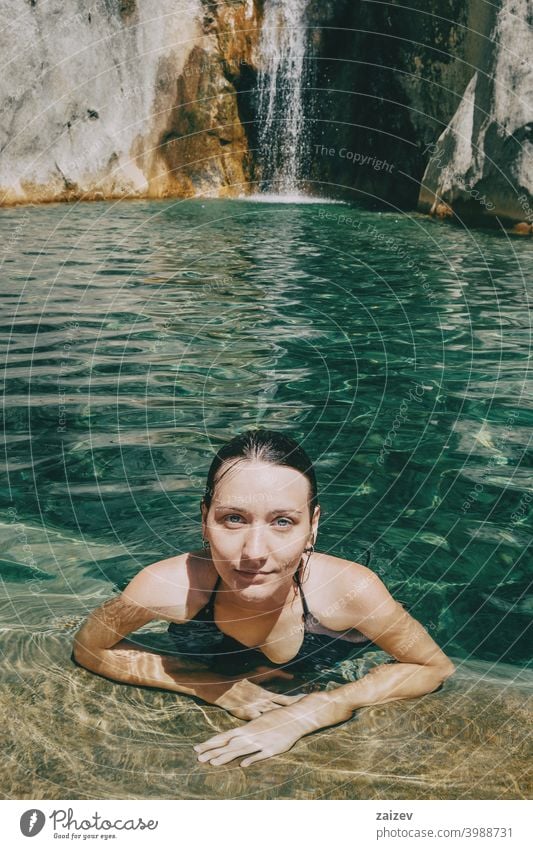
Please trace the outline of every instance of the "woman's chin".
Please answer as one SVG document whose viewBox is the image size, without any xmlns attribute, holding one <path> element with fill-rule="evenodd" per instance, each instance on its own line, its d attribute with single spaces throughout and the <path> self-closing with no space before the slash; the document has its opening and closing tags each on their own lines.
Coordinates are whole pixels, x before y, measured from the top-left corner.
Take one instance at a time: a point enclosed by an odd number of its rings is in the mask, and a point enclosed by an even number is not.
<svg viewBox="0 0 533 849">
<path fill-rule="evenodd" d="M 233 584 L 234 592 L 241 598 L 246 601 L 259 600 L 267 598 L 275 593 L 279 586 L 279 582 L 274 575 L 263 575 L 259 574 L 253 575 L 235 571 L 233 578 Z"/>
</svg>

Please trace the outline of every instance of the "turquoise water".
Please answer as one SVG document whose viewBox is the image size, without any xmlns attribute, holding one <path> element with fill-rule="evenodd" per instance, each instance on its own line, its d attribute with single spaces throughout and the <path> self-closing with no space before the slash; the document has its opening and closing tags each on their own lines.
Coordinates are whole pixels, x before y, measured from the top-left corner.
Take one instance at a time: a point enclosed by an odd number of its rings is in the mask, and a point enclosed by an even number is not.
<svg viewBox="0 0 533 849">
<path fill-rule="evenodd" d="M 323 511 L 317 549 L 357 560 L 370 548 L 370 565 L 451 657 L 527 665 L 531 654 L 530 538 L 531 526 L 531 393 L 527 373 L 531 339 L 526 286 L 532 268 L 533 242 L 503 233 L 472 231 L 417 215 L 369 213 L 350 205 L 286 204 L 210 200 L 56 205 L 0 211 L 2 281 L 1 328 L 5 368 L 5 448 L 1 506 L 4 592 L 2 622 L 11 632 L 5 648 L 15 666 L 22 662 L 19 635 L 31 631 L 37 640 L 55 623 L 70 637 L 80 618 L 154 560 L 200 546 L 199 502 L 213 450 L 238 431 L 258 424 L 286 431 L 301 441 L 316 463 Z"/>
<path fill-rule="evenodd" d="M 532 242 L 493 232 L 470 232 L 419 216 L 372 214 L 347 205 L 257 203 L 250 201 L 166 201 L 43 206 L 0 211 L 1 332 L 5 369 L 5 448 L 0 507 L 2 670 L 0 674 L 0 716 L 4 733 L 1 796 L 20 799 L 137 798 L 323 798 L 346 799 L 465 798 L 528 798 L 531 679 L 528 555 L 531 507 L 530 400 L 527 379 L 530 333 L 526 287 L 533 254 Z M 281 429 L 299 438 L 316 461 L 323 512 L 317 548 L 359 560 L 369 551 L 371 566 L 459 666 L 440 692 L 360 709 L 349 723 L 302 738 L 289 752 L 244 771 L 235 765 L 217 769 L 198 763 L 192 745 L 240 723 L 222 710 L 173 693 L 113 683 L 75 666 L 70 656 L 73 635 L 85 615 L 126 584 L 133 573 L 158 558 L 200 546 L 199 501 L 214 448 L 237 431 L 259 424 Z M 322 652 L 320 670 L 311 660 L 298 685 L 324 688 L 361 677 L 387 655 L 360 647 L 347 660 Z M 139 639 L 163 651 L 168 644 L 162 623 L 151 623 Z"/>
</svg>

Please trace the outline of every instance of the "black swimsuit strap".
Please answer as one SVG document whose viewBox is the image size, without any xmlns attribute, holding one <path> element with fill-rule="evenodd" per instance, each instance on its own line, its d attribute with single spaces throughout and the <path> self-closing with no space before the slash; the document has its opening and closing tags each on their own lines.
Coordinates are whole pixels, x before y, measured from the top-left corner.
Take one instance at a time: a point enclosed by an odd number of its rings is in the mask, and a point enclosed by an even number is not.
<svg viewBox="0 0 533 849">
<path fill-rule="evenodd" d="M 294 580 L 297 585 L 299 589 L 303 607 L 304 612 L 303 616 L 304 620 L 310 615 L 310 612 L 306 601 L 301 582 L 300 578 L 299 567 L 294 576 Z"/>
<path fill-rule="evenodd" d="M 220 574 L 218 574 L 215 584 L 208 601 L 204 608 L 205 611 L 211 613 L 213 619 L 214 621 L 214 606 L 216 594 L 220 584 L 221 578 Z"/>
</svg>

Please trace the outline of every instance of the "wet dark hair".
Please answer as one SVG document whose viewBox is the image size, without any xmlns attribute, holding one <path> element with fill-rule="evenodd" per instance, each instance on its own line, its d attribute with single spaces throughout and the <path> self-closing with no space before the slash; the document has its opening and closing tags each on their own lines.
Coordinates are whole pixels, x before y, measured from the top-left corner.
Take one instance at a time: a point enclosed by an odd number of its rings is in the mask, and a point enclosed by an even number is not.
<svg viewBox="0 0 533 849">
<path fill-rule="evenodd" d="M 311 518 L 318 503 L 317 482 L 313 465 L 307 453 L 295 440 L 283 433 L 262 428 L 255 430 L 249 430 L 233 438 L 219 448 L 212 462 L 208 472 L 205 491 L 202 501 L 206 508 L 210 508 L 216 485 L 227 471 L 236 464 L 231 465 L 221 475 L 217 476 L 220 469 L 225 461 L 235 459 L 237 463 L 242 460 L 256 460 L 277 465 L 285 466 L 301 472 L 308 480 L 310 487 L 309 509 Z"/>
</svg>

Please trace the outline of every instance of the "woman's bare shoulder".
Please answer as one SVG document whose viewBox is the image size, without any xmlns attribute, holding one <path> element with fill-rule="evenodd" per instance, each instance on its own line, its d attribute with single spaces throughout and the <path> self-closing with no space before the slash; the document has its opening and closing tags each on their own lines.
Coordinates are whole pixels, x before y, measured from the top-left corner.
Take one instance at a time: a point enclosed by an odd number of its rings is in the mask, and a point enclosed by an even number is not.
<svg viewBox="0 0 533 849">
<path fill-rule="evenodd" d="M 187 620 L 196 614 L 206 602 L 216 580 L 216 573 L 210 557 L 202 551 L 191 551 L 155 562 L 146 567 L 136 574 L 122 593 L 123 600 L 168 614 L 169 618 Z"/>
<path fill-rule="evenodd" d="M 308 581 L 304 584 L 305 592 L 310 595 L 310 607 L 315 610 L 318 617 L 324 624 L 334 628 L 347 627 L 346 622 L 352 620 L 354 609 L 358 607 L 362 599 L 370 600 L 376 592 L 379 596 L 384 592 L 388 597 L 388 591 L 377 574 L 367 567 L 355 561 L 319 552 L 312 554 L 312 568 L 310 568 Z"/>
<path fill-rule="evenodd" d="M 310 564 L 312 571 L 318 580 L 338 587 L 340 581 L 353 585 L 354 582 L 359 583 L 377 579 L 377 575 L 367 567 L 353 560 L 342 558 L 321 552 L 314 552 L 312 556 Z"/>
</svg>

